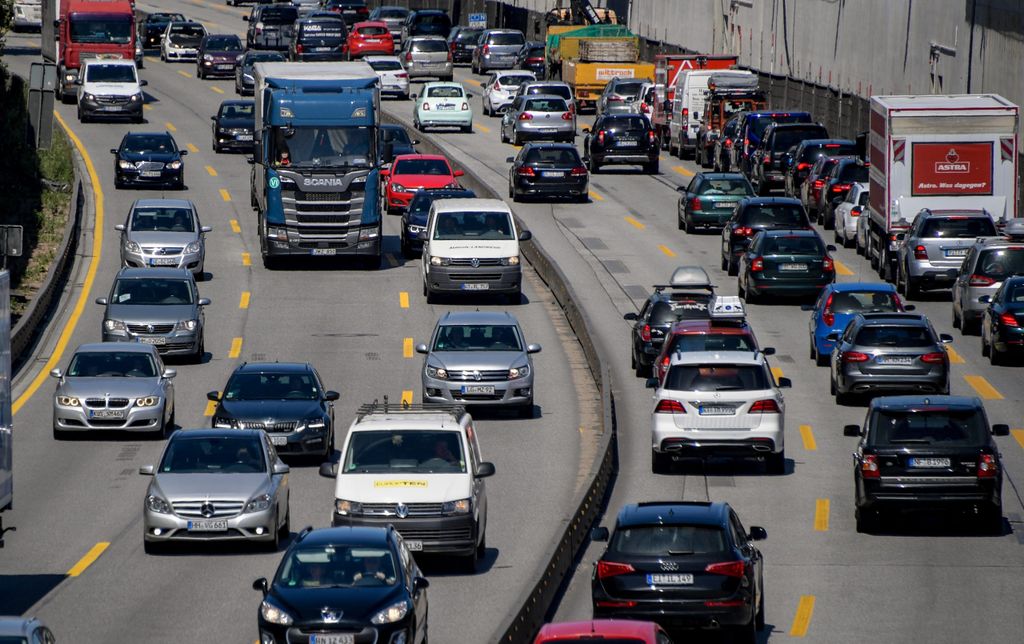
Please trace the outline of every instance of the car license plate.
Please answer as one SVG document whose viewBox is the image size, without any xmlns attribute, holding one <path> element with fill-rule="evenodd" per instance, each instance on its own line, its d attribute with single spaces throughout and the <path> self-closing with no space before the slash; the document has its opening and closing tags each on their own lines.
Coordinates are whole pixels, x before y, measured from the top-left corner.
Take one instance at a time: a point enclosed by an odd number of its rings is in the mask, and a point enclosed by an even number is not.
<svg viewBox="0 0 1024 644">
<path fill-rule="evenodd" d="M 543 177 L 547 177 L 560 178 L 565 176 L 565 173 L 560 171 L 542 171 L 541 176 Z"/>
<path fill-rule="evenodd" d="M 944 252 L 946 257 L 964 257 L 967 255 L 969 248 L 955 248 L 953 249 L 946 249 Z"/>
<path fill-rule="evenodd" d="M 648 585 L 691 585 L 695 582 L 692 574 L 676 573 L 671 574 L 648 574 L 646 577 Z"/>
<path fill-rule="evenodd" d="M 327 52 L 332 51 L 333 48 L 328 46 L 324 46 L 326 47 L 316 47 L 315 46 L 314 51 L 319 52 Z"/>
<path fill-rule="evenodd" d="M 355 634 L 346 634 L 313 634 L 309 639 L 310 644 L 355 644 Z"/>
<path fill-rule="evenodd" d="M 150 266 L 176 266 L 179 262 L 178 258 L 171 257 L 167 258 L 150 258 Z"/>
<path fill-rule="evenodd" d="M 807 264 L 797 263 L 785 263 L 779 265 L 779 271 L 806 271 L 808 267 Z"/>
<path fill-rule="evenodd" d="M 189 521 L 187 525 L 187 531 L 226 531 L 228 528 L 228 520 L 198 520 L 196 521 Z"/>
<path fill-rule="evenodd" d="M 489 290 L 489 284 L 485 283 L 465 283 L 461 285 L 462 290 Z"/>
<path fill-rule="evenodd" d="M 914 468 L 949 468 L 951 463 L 950 458 L 928 458 L 918 457 L 918 458 L 909 458 L 909 467 Z"/>
<path fill-rule="evenodd" d="M 451 104 L 441 104 L 437 106 L 437 109 L 441 111 L 450 111 L 454 110 L 455 105 Z"/>
<path fill-rule="evenodd" d="M 106 106 L 99 108 L 99 111 L 104 112 L 117 112 L 122 111 L 122 107 L 118 106 Z"/>
<path fill-rule="evenodd" d="M 914 360 L 914 356 L 878 356 L 876 359 L 876 363 L 890 365 L 902 365 L 906 366 L 912 364 Z"/>
<path fill-rule="evenodd" d="M 252 142 L 254 137 L 250 134 L 246 134 L 244 135 L 236 135 L 236 140 L 246 142 Z"/>
<path fill-rule="evenodd" d="M 166 345 L 166 337 L 149 337 L 141 336 L 137 337 L 137 341 L 142 344 L 159 345 Z"/>
<path fill-rule="evenodd" d="M 726 406 L 699 406 L 699 415 L 730 415 L 734 414 L 735 410 L 734 408 Z"/>
<path fill-rule="evenodd" d="M 492 385 L 463 385 L 460 391 L 464 394 L 489 395 L 493 395 L 495 392 L 495 387 Z"/>
<path fill-rule="evenodd" d="M 160 171 L 141 171 L 140 174 L 141 177 L 150 178 L 158 178 L 162 175 Z"/>
<path fill-rule="evenodd" d="M 288 443 L 287 436 L 270 435 L 270 439 L 272 444 L 276 446 L 285 445 Z"/>
<path fill-rule="evenodd" d="M 422 541 L 418 540 L 406 540 L 405 543 L 406 546 L 409 551 L 418 552 L 423 550 L 423 545 Z"/>
<path fill-rule="evenodd" d="M 631 139 L 623 138 L 617 140 L 617 144 L 621 146 L 633 146 L 637 145 L 637 139 Z"/>
<path fill-rule="evenodd" d="M 122 419 L 126 417 L 126 410 L 115 410 L 105 409 L 103 410 L 90 410 L 90 418 L 99 419 Z"/>
<path fill-rule="evenodd" d="M 332 248 L 315 248 L 311 250 L 311 254 L 315 256 L 332 256 L 336 255 L 336 249 Z"/>
<path fill-rule="evenodd" d="M 219 64 L 215 67 L 219 70 L 231 70 L 235 67 L 231 64 Z"/>
</svg>

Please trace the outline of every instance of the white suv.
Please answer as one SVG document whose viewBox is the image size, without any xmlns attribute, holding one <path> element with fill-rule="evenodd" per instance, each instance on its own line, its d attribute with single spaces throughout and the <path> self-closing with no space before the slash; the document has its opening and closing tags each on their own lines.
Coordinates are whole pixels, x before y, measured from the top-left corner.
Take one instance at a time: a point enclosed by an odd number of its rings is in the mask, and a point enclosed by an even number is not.
<svg viewBox="0 0 1024 644">
<path fill-rule="evenodd" d="M 678 353 L 672 356 L 669 369 L 655 394 L 655 407 L 652 413 L 652 468 L 655 473 L 669 471 L 674 457 L 734 456 L 739 457 L 764 457 L 769 474 L 783 474 L 785 465 L 784 434 L 785 403 L 780 388 L 792 386 L 788 379 L 780 378 L 777 385 L 763 352 L 698 352 Z"/>
<path fill-rule="evenodd" d="M 77 113 L 79 121 L 83 123 L 96 118 L 127 118 L 136 123 L 142 123 L 144 97 L 141 89 L 147 82 L 139 79 L 135 61 L 130 60 L 100 59 L 86 60 L 79 78 L 77 102 Z"/>
</svg>

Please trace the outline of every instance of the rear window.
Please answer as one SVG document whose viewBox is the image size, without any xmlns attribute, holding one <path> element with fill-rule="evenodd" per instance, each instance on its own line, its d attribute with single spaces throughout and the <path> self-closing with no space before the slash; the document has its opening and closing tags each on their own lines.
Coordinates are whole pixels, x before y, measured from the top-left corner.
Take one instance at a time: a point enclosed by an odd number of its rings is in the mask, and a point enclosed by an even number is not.
<svg viewBox="0 0 1024 644">
<path fill-rule="evenodd" d="M 747 180 L 740 178 L 735 179 L 713 179 L 702 182 L 698 188 L 696 194 L 703 196 L 738 195 L 745 196 L 754 194 Z"/>
<path fill-rule="evenodd" d="M 446 42 L 442 40 L 424 40 L 422 41 L 415 41 L 412 45 L 412 51 L 417 52 L 433 53 L 442 52 L 447 52 L 448 48 Z"/>
<path fill-rule="evenodd" d="M 820 256 L 825 254 L 824 244 L 817 237 L 803 236 L 774 236 L 766 239 L 761 247 L 761 253 L 768 255 L 813 255 Z"/>
<path fill-rule="evenodd" d="M 898 310 L 896 304 L 895 293 L 891 292 L 867 291 L 845 291 L 833 293 L 829 310 L 834 313 L 888 312 L 894 312 Z"/>
<path fill-rule="evenodd" d="M 676 365 L 671 367 L 664 382 L 664 389 L 682 391 L 701 391 L 764 390 L 770 388 L 764 368 L 760 365 L 707 364 L 709 365 Z"/>
<path fill-rule="evenodd" d="M 361 27 L 357 30 L 359 34 L 363 35 L 374 36 L 388 34 L 390 33 L 386 26 L 367 26 L 365 27 Z"/>
<path fill-rule="evenodd" d="M 932 218 L 925 222 L 922 228 L 920 236 L 928 238 L 971 238 L 996 235 L 995 227 L 990 219 L 979 217 L 948 217 L 946 218 Z"/>
<path fill-rule="evenodd" d="M 401 8 L 382 8 L 377 11 L 380 18 L 403 19 L 407 17 L 408 11 Z"/>
<path fill-rule="evenodd" d="M 368 63 L 374 71 L 393 71 L 402 70 L 403 68 L 399 60 L 374 60 L 372 61 L 367 61 Z"/>
<path fill-rule="evenodd" d="M 879 411 L 872 417 L 868 434 L 868 444 L 875 446 L 901 446 L 917 444 L 943 446 L 976 446 L 988 444 L 988 429 L 985 424 L 983 415 L 974 410 L 960 410 L 937 407 L 930 409 L 899 411 Z"/>
<path fill-rule="evenodd" d="M 560 96 L 567 100 L 573 96 L 571 90 L 568 86 L 562 85 L 536 85 L 528 87 L 527 94 L 530 95 L 547 94 Z"/>
<path fill-rule="evenodd" d="M 983 276 L 993 278 L 998 281 L 1015 274 L 1024 274 L 1024 247 L 1019 248 L 983 250 L 979 255 L 977 263 L 973 273 Z"/>
<path fill-rule="evenodd" d="M 617 529 L 613 536 L 608 550 L 621 555 L 644 556 L 681 555 L 724 552 L 727 548 L 723 529 L 713 526 L 661 525 L 635 526 Z"/>
<path fill-rule="evenodd" d="M 784 227 L 788 226 L 807 227 L 809 222 L 801 206 L 784 204 L 751 206 L 745 208 L 740 218 L 742 223 L 749 226 L 769 226 Z"/>
<path fill-rule="evenodd" d="M 207 39 L 206 48 L 208 50 L 224 51 L 239 50 L 243 49 L 240 39 L 236 36 L 231 35 L 227 36 L 212 36 Z"/>
<path fill-rule="evenodd" d="M 572 165 L 576 166 L 581 165 L 580 158 L 575 148 L 556 148 L 552 149 L 538 148 L 534 148 L 528 152 L 524 161 L 529 164 L 537 164 L 548 163 L 558 165 Z"/>
<path fill-rule="evenodd" d="M 840 168 L 839 173 L 837 177 L 840 181 L 848 183 L 863 183 L 868 181 L 868 176 L 869 168 L 864 165 L 856 163 L 849 163 Z"/>
<path fill-rule="evenodd" d="M 527 56 L 532 57 L 542 57 L 545 52 L 545 46 L 531 46 L 527 51 Z"/>
<path fill-rule="evenodd" d="M 618 117 L 609 119 L 603 122 L 603 126 L 609 129 L 628 131 L 637 131 L 646 132 L 648 129 L 648 122 L 645 118 L 638 116 L 628 116 L 626 117 Z"/>
<path fill-rule="evenodd" d="M 809 122 L 808 116 L 803 114 L 776 114 L 774 115 L 758 115 L 749 117 L 747 121 L 749 131 L 753 133 L 756 137 L 760 138 L 766 128 L 772 123 L 788 123 Z"/>
<path fill-rule="evenodd" d="M 510 86 L 514 87 L 526 82 L 530 82 L 536 79 L 533 75 L 517 74 L 504 74 L 497 77 L 497 84 L 504 86 Z"/>
<path fill-rule="evenodd" d="M 923 348 L 934 345 L 935 341 L 930 331 L 922 326 L 872 325 L 863 327 L 858 333 L 855 342 L 857 346 L 874 347 Z"/>
<path fill-rule="evenodd" d="M 527 101 L 526 110 L 530 111 L 545 112 L 564 112 L 568 111 L 568 107 L 564 99 L 558 98 L 552 98 L 550 99 L 531 99 Z"/>
<path fill-rule="evenodd" d="M 713 331 L 705 333 L 690 333 L 674 336 L 669 349 L 669 353 L 708 351 L 754 351 L 755 347 L 749 335 L 738 333 L 725 333 Z"/>
<path fill-rule="evenodd" d="M 614 87 L 614 93 L 621 95 L 631 95 L 635 96 L 641 89 L 645 81 L 631 81 L 619 83 Z"/>
<path fill-rule="evenodd" d="M 269 24 L 281 25 L 294 23 L 298 17 L 297 8 L 290 6 L 274 6 L 265 8 L 260 15 L 260 21 Z"/>
<path fill-rule="evenodd" d="M 479 39 L 482 32 L 482 30 L 467 29 L 459 31 L 454 41 L 461 43 L 474 42 Z"/>
<path fill-rule="evenodd" d="M 859 196 L 858 201 L 858 205 L 865 208 L 868 204 L 870 195 L 868 191 L 862 191 Z"/>
<path fill-rule="evenodd" d="M 800 161 L 807 162 L 812 162 L 821 156 L 825 155 L 830 156 L 836 156 L 853 155 L 857 153 L 856 145 L 850 144 L 829 144 L 824 146 L 810 146 L 804 149 L 800 157 Z"/>
<path fill-rule="evenodd" d="M 812 138 L 823 138 L 827 136 L 827 132 L 823 127 L 817 126 L 810 126 L 805 128 L 785 129 L 776 131 L 772 143 L 772 149 L 776 151 L 786 150 L 804 140 Z"/>
<path fill-rule="evenodd" d="M 696 319 L 705 319 L 709 317 L 708 310 L 711 294 L 687 293 L 673 293 L 670 300 L 658 302 L 654 305 L 648 322 L 655 325 L 671 324 L 679 320 Z"/>
<path fill-rule="evenodd" d="M 414 20 L 414 24 L 420 26 L 429 26 L 434 27 L 443 26 L 445 30 L 449 30 L 451 26 L 451 21 L 447 14 L 417 14 Z"/>
<path fill-rule="evenodd" d="M 525 44 L 525 36 L 521 33 L 493 33 L 488 36 L 487 42 L 492 45 L 503 46 L 512 45 L 516 45 L 520 46 Z"/>
<path fill-rule="evenodd" d="M 464 95 L 462 87 L 452 86 L 440 86 L 438 87 L 429 87 L 427 90 L 427 97 L 432 98 L 462 98 Z"/>
</svg>

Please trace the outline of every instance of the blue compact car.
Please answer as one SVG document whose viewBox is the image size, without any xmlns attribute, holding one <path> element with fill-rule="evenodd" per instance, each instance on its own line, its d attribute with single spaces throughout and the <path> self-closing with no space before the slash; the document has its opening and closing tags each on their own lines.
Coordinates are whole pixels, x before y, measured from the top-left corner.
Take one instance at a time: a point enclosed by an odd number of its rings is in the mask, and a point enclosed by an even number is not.
<svg viewBox="0 0 1024 644">
<path fill-rule="evenodd" d="M 913 305 L 904 306 L 892 283 L 832 283 L 823 288 L 814 305 L 806 305 L 801 308 L 812 312 L 809 321 L 810 357 L 819 366 L 827 366 L 834 343 L 826 338 L 833 331 L 843 331 L 851 319 L 860 313 L 909 311 L 914 309 Z"/>
</svg>

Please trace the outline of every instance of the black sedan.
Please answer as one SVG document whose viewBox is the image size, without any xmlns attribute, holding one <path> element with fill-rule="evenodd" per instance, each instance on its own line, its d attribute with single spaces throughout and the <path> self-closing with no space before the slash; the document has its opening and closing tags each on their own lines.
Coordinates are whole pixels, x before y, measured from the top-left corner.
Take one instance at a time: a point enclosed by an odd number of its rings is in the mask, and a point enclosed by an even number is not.
<svg viewBox="0 0 1024 644">
<path fill-rule="evenodd" d="M 254 79 L 253 66 L 259 62 L 286 62 L 285 54 L 276 51 L 254 50 L 247 50 L 235 70 L 235 90 L 238 95 L 245 96 L 254 94 Z"/>
<path fill-rule="evenodd" d="M 546 69 L 545 46 L 545 42 L 527 41 L 522 47 L 518 53 L 516 59 L 515 68 L 532 71 L 541 79 L 545 77 Z"/>
<path fill-rule="evenodd" d="M 258 612 L 259 642 L 343 642 L 404 642 L 411 644 L 426 642 L 428 623 L 427 581 L 394 528 L 389 527 L 343 527 L 303 530 L 286 552 L 271 583 L 262 577 L 253 583 L 253 588 L 264 593 Z"/>
<path fill-rule="evenodd" d="M 589 172 L 580 157 L 575 146 L 570 143 L 527 143 L 516 157 L 507 157 L 506 162 L 510 163 L 508 182 L 509 197 L 518 202 L 527 196 L 564 197 L 583 203 L 589 200 Z"/>
<path fill-rule="evenodd" d="M 401 248 L 404 258 L 411 258 L 422 252 L 423 243 L 419 236 L 426 228 L 429 211 L 432 203 L 438 199 L 475 198 L 476 194 L 472 190 L 464 189 L 432 189 L 428 190 L 418 190 L 413 196 L 408 208 L 402 212 L 401 227 Z"/>
<path fill-rule="evenodd" d="M 1024 354 L 1024 293 L 1024 277 L 1016 276 L 1005 280 L 999 289 L 991 296 L 986 295 L 979 297 L 979 302 L 989 304 L 982 315 L 981 326 L 981 334 L 982 354 L 988 356 L 992 365 L 1003 364 L 1010 355 L 1019 356 Z"/>
<path fill-rule="evenodd" d="M 183 14 L 177 13 L 158 12 L 150 14 L 140 23 L 138 31 L 138 36 L 141 40 L 143 49 L 156 49 L 160 47 L 160 43 L 167 26 L 170 22 L 183 22 L 187 20 Z"/>
<path fill-rule="evenodd" d="M 797 296 L 817 296 L 821 289 L 835 280 L 834 260 L 828 254 L 836 250 L 834 246 L 826 246 L 815 230 L 763 230 L 755 236 L 745 254 L 741 256 L 739 263 L 738 292 L 749 303 L 756 302 L 762 295 Z"/>
<path fill-rule="evenodd" d="M 114 155 L 115 188 L 119 189 L 133 185 L 170 187 L 180 189 L 185 189 L 183 156 L 187 155 L 189 151 L 179 149 L 173 137 L 167 132 L 161 133 L 128 133 L 124 135 L 119 147 L 109 151 Z"/>
<path fill-rule="evenodd" d="M 870 403 L 863 427 L 851 424 L 844 427 L 844 435 L 861 437 L 854 455 L 855 513 L 858 532 L 872 532 L 878 528 L 884 512 L 924 510 L 939 510 L 947 517 L 950 510 L 962 511 L 973 520 L 979 520 L 983 528 L 997 534 L 1003 534 L 1001 488 L 1003 475 L 998 446 L 991 436 L 1008 436 L 1010 428 L 1004 424 L 989 425 L 982 401 L 975 396 L 888 396 L 875 399 Z"/>
<path fill-rule="evenodd" d="M 625 619 L 653 621 L 670 631 L 719 628 L 729 630 L 733 641 L 753 644 L 765 623 L 763 572 L 764 558 L 754 543 L 767 537 L 765 529 L 754 525 L 746 532 L 735 511 L 727 503 L 674 501 L 625 505 L 619 513 L 612 533 L 602 526 L 591 531 L 593 541 L 609 541 L 608 548 L 596 563 L 592 583 L 593 618 Z"/>
<path fill-rule="evenodd" d="M 241 40 L 237 35 L 229 34 L 209 34 L 203 38 L 198 48 L 196 74 L 198 78 L 203 79 L 212 76 L 229 77 L 234 76 L 240 61 L 244 53 L 244 48 Z"/>
<path fill-rule="evenodd" d="M 325 390 L 317 371 L 308 363 L 276 363 L 246 363 L 236 368 L 229 379 L 222 394 L 216 391 L 207 393 L 208 400 L 218 403 L 213 413 L 212 426 L 224 428 L 261 429 L 267 433 L 279 454 L 311 454 L 328 460 L 334 452 L 334 403 L 339 397 L 337 392 Z"/>
<path fill-rule="evenodd" d="M 381 124 L 379 131 L 380 139 L 378 143 L 382 165 L 393 161 L 394 157 L 406 154 L 415 154 L 417 151 L 415 146 L 419 144 L 418 140 L 411 139 L 405 127 L 397 124 Z M 391 144 L 390 155 L 387 148 L 387 144 Z"/>
<path fill-rule="evenodd" d="M 752 237 L 760 230 L 776 228 L 795 229 L 811 229 L 810 219 L 799 200 L 789 198 L 751 197 L 740 201 L 723 228 L 721 242 L 721 268 L 731 276 L 737 275 L 739 258 L 746 250 Z"/>
<path fill-rule="evenodd" d="M 253 147 L 255 123 L 255 103 L 251 100 L 228 100 L 221 103 L 216 115 L 211 117 L 212 123 L 212 148 L 215 152 L 219 153 L 225 150 L 251 151 Z"/>
<path fill-rule="evenodd" d="M 592 173 L 596 173 L 602 166 L 611 164 L 642 165 L 645 173 L 658 174 L 660 149 L 658 139 L 647 118 L 639 114 L 605 114 L 597 118 L 593 126 L 581 128 L 587 135 L 582 146 L 585 163 Z"/>
<path fill-rule="evenodd" d="M 737 203 L 744 198 L 754 196 L 754 191 L 748 180 L 741 173 L 697 173 L 686 187 L 680 186 L 677 190 L 680 194 L 677 206 L 678 228 L 692 234 L 698 229 L 721 228 L 731 216 Z"/>
</svg>

